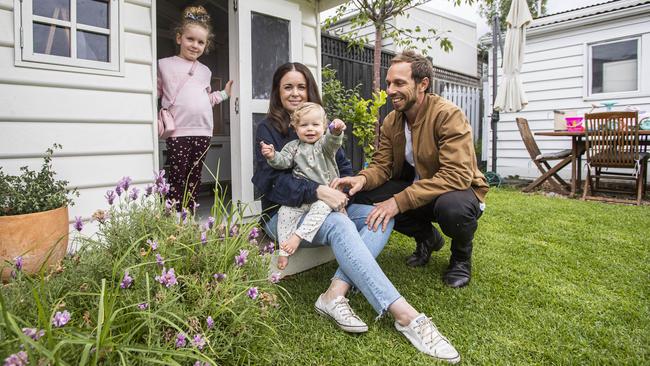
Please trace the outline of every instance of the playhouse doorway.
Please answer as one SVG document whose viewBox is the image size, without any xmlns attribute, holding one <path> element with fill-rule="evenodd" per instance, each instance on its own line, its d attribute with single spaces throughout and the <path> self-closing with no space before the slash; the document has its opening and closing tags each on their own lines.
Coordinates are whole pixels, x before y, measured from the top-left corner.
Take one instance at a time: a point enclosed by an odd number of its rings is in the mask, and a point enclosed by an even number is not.
<svg viewBox="0 0 650 366">
<path fill-rule="evenodd" d="M 214 35 L 212 48 L 210 52 L 200 57 L 199 61 L 207 66 L 212 72 L 212 78 L 211 85 L 213 90 L 222 90 L 225 84 L 229 79 L 229 53 L 228 0 L 213 0 L 199 1 L 157 0 L 156 5 L 156 35 L 157 49 L 156 60 L 178 54 L 175 38 L 174 29 L 181 18 L 181 12 L 186 6 L 195 5 L 201 5 L 205 7 L 210 15 Z M 213 107 L 214 128 L 210 146 L 205 161 L 198 198 L 201 205 L 198 212 L 203 215 L 204 211 L 208 212 L 214 199 L 214 190 L 217 179 L 222 188 L 226 191 L 228 200 L 230 199 L 232 177 L 231 168 L 231 147 L 230 110 L 228 101 Z M 166 144 L 164 140 L 159 140 L 159 166 L 166 170 Z"/>
</svg>

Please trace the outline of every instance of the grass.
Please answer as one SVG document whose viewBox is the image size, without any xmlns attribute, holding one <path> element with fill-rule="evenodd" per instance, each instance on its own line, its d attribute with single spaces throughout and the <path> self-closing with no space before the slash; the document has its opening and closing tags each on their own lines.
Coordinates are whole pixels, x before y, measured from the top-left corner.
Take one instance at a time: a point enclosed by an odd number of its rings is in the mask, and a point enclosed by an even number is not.
<svg viewBox="0 0 650 366">
<path fill-rule="evenodd" d="M 403 259 L 415 248 L 412 240 L 395 232 L 377 260 L 400 292 L 419 310 L 429 315 L 460 352 L 464 364 L 648 364 L 650 360 L 650 257 L 650 207 L 625 206 L 524 194 L 508 189 L 493 189 L 488 196 L 487 209 L 481 220 L 475 239 L 472 282 L 467 288 L 453 290 L 445 287 L 439 278 L 449 258 L 449 239 L 441 252 L 435 253 L 427 266 L 413 269 L 406 266 Z M 284 319 L 278 335 L 281 346 L 275 357 L 277 364 L 306 365 L 430 365 L 433 359 L 418 353 L 394 328 L 390 316 L 373 322 L 376 315 L 360 293 L 351 296 L 351 305 L 370 326 L 369 332 L 362 335 L 348 335 L 315 313 L 312 306 L 317 297 L 327 286 L 336 267 L 333 262 L 282 281 L 292 298 L 282 309 Z"/>
</svg>

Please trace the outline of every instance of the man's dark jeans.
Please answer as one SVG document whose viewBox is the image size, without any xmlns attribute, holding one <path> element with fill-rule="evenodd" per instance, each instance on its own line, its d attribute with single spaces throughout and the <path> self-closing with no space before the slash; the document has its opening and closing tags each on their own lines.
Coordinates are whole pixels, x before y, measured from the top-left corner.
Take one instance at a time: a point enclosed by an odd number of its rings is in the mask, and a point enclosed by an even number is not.
<svg viewBox="0 0 650 366">
<path fill-rule="evenodd" d="M 394 229 L 401 233 L 414 238 L 418 243 L 434 236 L 434 243 L 439 240 L 440 234 L 430 222 L 437 222 L 445 235 L 449 236 L 452 240 L 451 246 L 452 258 L 458 261 L 465 261 L 471 259 L 473 238 L 478 226 L 477 222 L 482 214 L 480 203 L 471 188 L 463 191 L 454 191 L 445 193 L 437 197 L 431 202 L 418 208 L 401 213 L 396 216 Z M 412 180 L 391 180 L 374 190 L 358 192 L 354 197 L 354 203 L 371 204 L 384 201 L 392 197 L 412 184 Z"/>
</svg>

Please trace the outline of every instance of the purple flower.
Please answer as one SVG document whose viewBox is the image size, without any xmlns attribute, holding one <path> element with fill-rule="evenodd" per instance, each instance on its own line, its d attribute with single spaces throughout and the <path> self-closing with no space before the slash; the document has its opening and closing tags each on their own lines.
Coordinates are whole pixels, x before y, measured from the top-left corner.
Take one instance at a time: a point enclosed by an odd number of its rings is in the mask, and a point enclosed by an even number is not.
<svg viewBox="0 0 650 366">
<path fill-rule="evenodd" d="M 181 212 L 180 217 L 181 221 L 184 223 L 187 217 L 188 213 L 187 209 L 185 208 L 183 208 Z"/>
<path fill-rule="evenodd" d="M 161 255 L 157 253 L 156 256 L 156 262 L 160 267 L 164 266 L 164 259 Z"/>
<path fill-rule="evenodd" d="M 23 260 L 22 256 L 19 256 L 15 258 L 15 267 L 17 271 L 21 271 L 23 267 Z"/>
<path fill-rule="evenodd" d="M 217 273 L 213 275 L 214 279 L 218 282 L 221 282 L 225 280 L 227 276 L 225 273 Z"/>
<path fill-rule="evenodd" d="M 215 218 L 211 216 L 209 216 L 208 219 L 207 225 L 208 229 L 212 229 L 215 223 Z"/>
<path fill-rule="evenodd" d="M 230 236 L 233 237 L 239 234 L 239 229 L 237 225 L 233 225 L 230 229 Z"/>
<path fill-rule="evenodd" d="M 149 303 L 145 302 L 138 304 L 138 308 L 141 310 L 145 310 L 149 308 Z"/>
<path fill-rule="evenodd" d="M 196 361 L 193 365 L 194 366 L 209 366 L 211 365 L 207 362 Z"/>
<path fill-rule="evenodd" d="M 155 189 L 155 186 L 152 184 L 150 184 L 146 186 L 144 193 L 145 197 L 149 197 L 150 195 L 154 193 Z"/>
<path fill-rule="evenodd" d="M 37 330 L 37 328 L 22 328 L 22 332 L 27 336 L 31 338 L 36 341 L 40 338 L 45 334 L 45 330 Z"/>
<path fill-rule="evenodd" d="M 80 232 L 83 228 L 84 224 L 83 225 L 82 218 L 79 216 L 75 216 L 75 222 L 73 225 L 74 229 L 75 229 Z"/>
<path fill-rule="evenodd" d="M 4 359 L 4 366 L 21 366 L 28 365 L 29 363 L 28 356 L 26 352 L 24 351 L 17 352 L 19 353 L 9 355 L 8 357 Z"/>
<path fill-rule="evenodd" d="M 65 325 L 69 322 L 71 318 L 71 314 L 66 310 L 62 311 L 64 312 L 56 312 L 52 320 L 52 324 L 56 327 L 61 327 Z"/>
<path fill-rule="evenodd" d="M 171 213 L 172 210 L 175 204 L 172 200 L 168 199 L 166 199 L 165 204 L 165 213 L 167 214 Z"/>
<path fill-rule="evenodd" d="M 180 348 L 185 347 L 187 342 L 185 334 L 181 333 L 178 333 L 177 336 L 175 344 L 176 348 Z"/>
<path fill-rule="evenodd" d="M 240 254 L 236 256 L 235 257 L 235 263 L 238 267 L 242 267 L 247 261 L 247 257 L 249 253 L 249 251 L 247 250 L 240 249 Z"/>
<path fill-rule="evenodd" d="M 163 196 L 166 196 L 169 192 L 170 188 L 170 184 L 160 184 L 162 185 L 158 185 L 157 188 L 158 192 Z"/>
<path fill-rule="evenodd" d="M 270 277 L 270 282 L 273 283 L 277 283 L 279 282 L 281 277 L 281 273 L 277 272 L 273 273 L 272 273 Z"/>
<path fill-rule="evenodd" d="M 158 173 L 154 172 L 154 174 L 155 184 L 158 186 L 162 185 L 166 183 L 166 181 L 164 177 L 165 173 L 165 171 L 166 170 L 162 169 L 157 172 Z"/>
<path fill-rule="evenodd" d="M 134 201 L 137 200 L 139 193 L 139 189 L 137 187 L 133 187 L 133 188 L 130 193 L 129 196 L 133 202 Z"/>
<path fill-rule="evenodd" d="M 129 274 L 128 270 L 126 270 L 123 279 L 120 285 L 121 288 L 124 289 L 131 287 L 133 280 L 133 279 Z"/>
<path fill-rule="evenodd" d="M 164 266 L 162 271 L 161 276 L 156 276 L 155 278 L 157 281 L 163 285 L 168 288 L 172 286 L 177 284 L 177 280 L 175 274 L 174 268 L 170 268 L 167 272 Z"/>
<path fill-rule="evenodd" d="M 273 243 L 271 242 L 269 242 L 260 249 L 260 255 L 269 254 L 273 254 L 275 249 L 275 247 Z"/>
<path fill-rule="evenodd" d="M 148 239 L 147 242 L 153 251 L 156 251 L 158 249 L 158 245 L 157 241 Z"/>
<path fill-rule="evenodd" d="M 123 192 L 123 188 L 118 184 L 115 188 L 115 193 L 120 197 Z"/>
<path fill-rule="evenodd" d="M 259 229 L 257 227 L 253 227 L 249 234 L 249 241 L 253 240 L 259 237 L 260 233 Z"/>
<path fill-rule="evenodd" d="M 207 234 L 206 232 L 202 232 L 201 235 L 201 241 L 203 245 L 207 244 Z"/>
<path fill-rule="evenodd" d="M 256 287 L 252 287 L 247 291 L 247 295 L 252 299 L 256 299 L 258 296 L 258 288 Z"/>
<path fill-rule="evenodd" d="M 115 192 L 112 190 L 107 190 L 105 197 L 109 205 L 113 205 L 114 201 L 116 197 Z"/>
<path fill-rule="evenodd" d="M 118 186 L 124 191 L 126 192 L 130 186 L 131 182 L 132 184 L 132 180 L 130 177 L 126 176 L 125 177 L 121 177 L 123 178 L 118 182 Z"/>
<path fill-rule="evenodd" d="M 201 334 L 195 334 L 192 340 L 192 345 L 202 351 L 206 344 L 206 340 L 203 338 Z"/>
<path fill-rule="evenodd" d="M 208 316 L 206 320 L 207 326 L 208 329 L 212 329 L 214 326 L 214 321 L 212 317 L 210 316 Z"/>
</svg>

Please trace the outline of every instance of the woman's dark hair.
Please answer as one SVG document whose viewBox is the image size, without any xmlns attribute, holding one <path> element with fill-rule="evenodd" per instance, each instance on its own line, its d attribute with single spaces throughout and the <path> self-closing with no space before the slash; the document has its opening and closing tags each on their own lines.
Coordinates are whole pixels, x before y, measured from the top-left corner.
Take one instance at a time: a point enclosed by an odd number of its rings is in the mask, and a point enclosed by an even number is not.
<svg viewBox="0 0 650 366">
<path fill-rule="evenodd" d="M 301 63 L 295 62 L 288 62 L 278 67 L 273 76 L 272 87 L 271 91 L 269 109 L 266 117 L 270 120 L 273 127 L 284 136 L 288 136 L 288 130 L 290 122 L 290 115 L 284 108 L 280 96 L 280 81 L 289 71 L 296 71 L 301 73 L 305 78 L 307 85 L 307 93 L 308 101 L 322 105 L 322 101 L 318 90 L 316 82 L 311 72 L 306 66 Z"/>
</svg>

